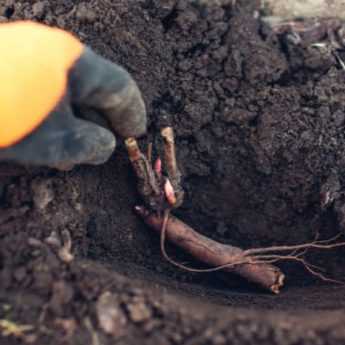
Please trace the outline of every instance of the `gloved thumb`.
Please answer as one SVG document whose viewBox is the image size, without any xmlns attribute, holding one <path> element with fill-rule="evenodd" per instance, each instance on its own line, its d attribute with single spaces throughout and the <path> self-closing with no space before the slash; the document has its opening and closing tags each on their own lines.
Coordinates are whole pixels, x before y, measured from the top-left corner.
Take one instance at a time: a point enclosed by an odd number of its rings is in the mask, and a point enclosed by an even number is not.
<svg viewBox="0 0 345 345">
<path fill-rule="evenodd" d="M 85 50 L 80 58 L 73 67 L 70 73 L 70 83 L 71 99 L 72 103 L 81 107 L 88 106 L 96 109 L 102 113 L 105 118 L 109 121 L 112 128 L 115 132 L 123 137 L 136 137 L 145 133 L 147 128 L 147 118 L 145 105 L 140 91 L 135 81 L 125 69 L 101 57 L 88 48 L 85 48 Z"/>
</svg>

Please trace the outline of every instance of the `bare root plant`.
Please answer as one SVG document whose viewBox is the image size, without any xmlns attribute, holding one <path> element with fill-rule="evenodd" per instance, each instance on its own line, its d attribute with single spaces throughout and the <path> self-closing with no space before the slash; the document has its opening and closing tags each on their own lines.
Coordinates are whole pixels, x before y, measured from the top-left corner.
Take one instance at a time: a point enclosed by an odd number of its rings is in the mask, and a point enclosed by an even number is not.
<svg viewBox="0 0 345 345">
<path fill-rule="evenodd" d="M 219 243 L 197 232 L 177 218 L 171 215 L 171 210 L 181 205 L 184 195 L 181 185 L 181 175 L 177 166 L 173 131 L 171 127 L 166 127 L 161 132 L 164 144 L 164 162 L 167 172 L 167 177 L 163 176 L 161 159 L 158 158 L 152 168 L 152 146 L 149 145 L 148 158 L 141 152 L 135 139 L 131 138 L 126 140 L 126 144 L 131 162 L 138 180 L 138 189 L 146 206 L 136 206 L 136 211 L 149 226 L 160 234 L 160 246 L 163 257 L 172 264 L 184 270 L 191 272 L 212 272 L 221 270 L 236 273 L 247 279 L 274 293 L 278 293 L 284 282 L 285 275 L 274 264 L 280 261 L 293 261 L 301 264 L 312 275 L 324 281 L 341 284 L 341 281 L 327 277 L 323 272 L 322 268 L 316 266 L 308 262 L 305 257 L 308 251 L 312 249 L 327 250 L 339 247 L 345 246 L 345 241 L 337 242 L 341 234 L 326 240 L 320 240 L 316 237 L 312 242 L 295 245 L 272 246 L 263 248 L 243 249 L 229 245 Z M 166 239 L 182 248 L 196 259 L 210 266 L 210 268 L 192 268 L 176 261 L 169 256 L 166 250 Z"/>
</svg>

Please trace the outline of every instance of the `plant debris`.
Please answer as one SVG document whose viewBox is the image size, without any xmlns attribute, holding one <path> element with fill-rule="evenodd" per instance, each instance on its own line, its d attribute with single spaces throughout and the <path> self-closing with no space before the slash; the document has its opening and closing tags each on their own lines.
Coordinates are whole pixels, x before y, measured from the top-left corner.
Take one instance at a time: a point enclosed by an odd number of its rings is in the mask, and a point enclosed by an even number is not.
<svg viewBox="0 0 345 345">
<path fill-rule="evenodd" d="M 75 257 L 72 253 L 72 239 L 69 230 L 63 230 L 59 236 L 54 230 L 43 242 L 34 238 L 29 238 L 28 242 L 30 246 L 43 248 L 49 250 L 53 249 L 61 261 L 67 264 L 71 263 Z"/>
<path fill-rule="evenodd" d="M 12 336 L 16 338 L 23 339 L 27 338 L 26 337 L 28 332 L 30 332 L 34 330 L 34 326 L 30 325 L 22 325 L 6 319 L 0 319 L 0 327 L 1 335 L 5 337 L 9 337 Z"/>
</svg>

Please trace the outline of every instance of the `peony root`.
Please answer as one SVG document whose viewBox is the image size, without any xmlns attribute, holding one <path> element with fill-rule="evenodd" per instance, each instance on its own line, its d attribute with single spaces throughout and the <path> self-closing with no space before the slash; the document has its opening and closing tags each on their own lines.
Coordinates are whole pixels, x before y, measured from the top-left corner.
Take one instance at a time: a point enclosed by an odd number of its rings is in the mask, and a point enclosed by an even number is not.
<svg viewBox="0 0 345 345">
<path fill-rule="evenodd" d="M 159 157 L 152 166 L 152 145 L 149 146 L 147 157 L 141 152 L 135 138 L 127 138 L 126 144 L 130 160 L 138 180 L 138 190 L 146 207 L 136 206 L 136 211 L 148 225 L 160 234 L 160 241 L 161 251 L 165 259 L 174 265 L 187 271 L 196 272 L 211 272 L 221 270 L 236 273 L 249 281 L 257 284 L 265 289 L 277 294 L 283 285 L 285 276 L 273 263 L 284 260 L 294 261 L 302 264 L 307 271 L 319 279 L 330 282 L 343 284 L 343 282 L 328 278 L 320 272 L 321 269 L 307 262 L 303 255 L 311 248 L 328 249 L 345 246 L 345 242 L 335 242 L 341 235 L 325 240 L 315 240 L 311 242 L 297 245 L 285 246 L 276 246 L 243 250 L 239 248 L 219 243 L 198 233 L 177 218 L 170 215 L 170 211 L 180 206 L 183 200 L 184 192 L 181 186 L 181 174 L 177 166 L 174 134 L 171 127 L 166 127 L 161 132 L 164 145 L 164 158 L 163 163 Z M 200 261 L 210 266 L 210 268 L 202 269 L 194 269 L 177 262 L 170 258 L 165 249 L 165 242 L 166 238 L 186 251 Z M 166 169 L 167 176 L 163 176 L 163 165 Z"/>
<path fill-rule="evenodd" d="M 173 243 L 184 249 L 195 258 L 209 265 L 216 266 L 218 270 L 221 266 L 223 270 L 236 273 L 248 280 L 248 281 L 253 282 L 270 291 L 277 294 L 284 281 L 284 274 L 276 267 L 270 264 L 264 263 L 256 263 L 244 254 L 245 253 L 242 249 L 228 245 L 221 244 L 198 233 L 190 227 L 175 217 L 170 216 L 166 225 L 166 234 L 168 239 Z M 150 212 L 143 207 L 136 207 L 137 212 L 150 227 L 160 233 L 163 228 L 163 217 Z M 199 270 L 203 272 L 206 270 Z"/>
</svg>

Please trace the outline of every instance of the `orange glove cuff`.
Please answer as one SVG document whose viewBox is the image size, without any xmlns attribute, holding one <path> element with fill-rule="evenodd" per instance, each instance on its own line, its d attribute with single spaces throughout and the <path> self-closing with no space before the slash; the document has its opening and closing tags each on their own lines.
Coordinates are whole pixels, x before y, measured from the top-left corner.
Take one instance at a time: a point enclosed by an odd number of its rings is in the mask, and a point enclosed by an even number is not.
<svg viewBox="0 0 345 345">
<path fill-rule="evenodd" d="M 0 55 L 0 74 L 1 78 L 0 91 L 0 148 L 8 147 L 14 144 L 29 134 L 38 127 L 56 106 L 66 93 L 68 82 L 68 73 L 70 69 L 82 54 L 84 46 L 78 39 L 69 33 L 62 30 L 27 21 L 21 21 L 12 23 L 0 24 L 0 40 L 2 48 Z"/>
</svg>

